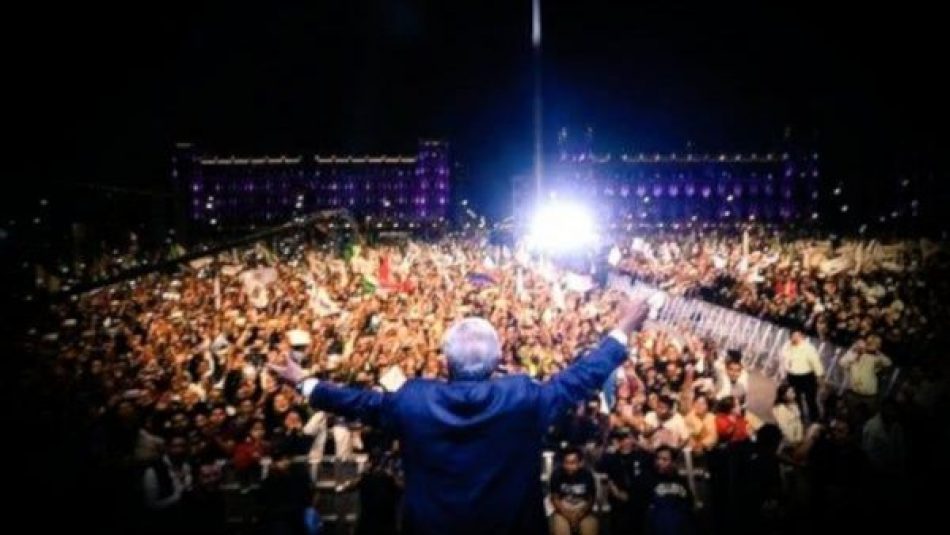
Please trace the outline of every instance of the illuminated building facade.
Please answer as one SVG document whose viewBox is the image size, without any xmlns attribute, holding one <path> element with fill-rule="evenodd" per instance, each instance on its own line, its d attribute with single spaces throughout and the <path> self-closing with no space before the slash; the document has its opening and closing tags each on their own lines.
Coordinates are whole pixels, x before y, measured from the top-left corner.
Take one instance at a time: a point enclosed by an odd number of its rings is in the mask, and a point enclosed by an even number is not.
<svg viewBox="0 0 950 535">
<path fill-rule="evenodd" d="M 283 223 L 319 210 L 344 208 L 360 219 L 368 217 L 391 225 L 445 221 L 450 205 L 451 171 L 448 144 L 442 141 L 421 140 L 416 154 L 395 156 L 346 156 L 307 154 L 249 157 L 202 154 L 191 144 L 178 144 L 172 159 L 171 173 L 181 217 L 187 218 L 188 227 L 198 231 L 214 227 L 232 230 L 248 229 Z"/>
<path fill-rule="evenodd" d="M 785 222 L 818 219 L 820 171 L 818 153 L 791 149 L 761 153 L 672 153 L 596 154 L 590 149 L 592 134 L 587 132 L 580 147 L 566 148 L 566 134 L 559 134 L 559 154 L 546 167 L 544 190 L 546 195 L 572 199 L 597 208 L 597 213 L 603 220 L 626 218 L 650 223 L 700 221 L 709 222 L 756 221 Z M 513 194 L 515 206 L 522 206 L 532 198 L 530 186 L 516 177 Z"/>
</svg>

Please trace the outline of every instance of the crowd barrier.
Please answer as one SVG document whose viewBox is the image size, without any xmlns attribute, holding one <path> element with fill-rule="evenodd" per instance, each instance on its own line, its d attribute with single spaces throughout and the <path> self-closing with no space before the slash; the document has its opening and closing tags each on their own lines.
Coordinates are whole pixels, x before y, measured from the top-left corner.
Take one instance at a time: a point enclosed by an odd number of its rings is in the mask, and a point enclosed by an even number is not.
<svg viewBox="0 0 950 535">
<path fill-rule="evenodd" d="M 744 366 L 760 373 L 777 384 L 785 379 L 785 371 L 780 358 L 780 351 L 791 335 L 791 330 L 762 319 L 695 298 L 668 295 L 666 303 L 648 324 L 671 331 L 686 327 L 704 337 L 712 338 L 723 348 L 741 350 Z M 849 380 L 848 371 L 837 364 L 848 349 L 814 337 L 807 337 L 817 350 L 825 371 L 824 383 L 841 394 L 847 386 Z M 608 279 L 608 286 L 632 295 L 654 293 L 658 288 L 613 272 Z M 896 368 L 887 376 L 882 378 L 881 392 L 889 392 L 898 378 L 900 370 Z"/>
</svg>

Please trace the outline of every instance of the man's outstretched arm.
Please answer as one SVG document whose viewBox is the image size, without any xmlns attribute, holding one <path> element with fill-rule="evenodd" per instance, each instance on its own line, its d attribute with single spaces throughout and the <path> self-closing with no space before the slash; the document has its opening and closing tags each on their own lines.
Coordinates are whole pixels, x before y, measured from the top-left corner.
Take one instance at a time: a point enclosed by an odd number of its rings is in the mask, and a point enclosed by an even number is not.
<svg viewBox="0 0 950 535">
<path fill-rule="evenodd" d="M 554 418 L 568 406 L 587 399 L 592 391 L 602 386 L 607 378 L 627 358 L 627 343 L 629 335 L 641 328 L 648 315 L 649 308 L 645 302 L 625 303 L 623 313 L 617 326 L 592 353 L 580 358 L 541 387 L 542 427 L 546 428 Z"/>
<path fill-rule="evenodd" d="M 319 382 L 312 389 L 309 395 L 305 394 L 311 406 L 317 409 L 327 411 L 350 418 L 354 418 L 371 425 L 376 426 L 380 425 L 380 420 L 384 406 L 389 395 L 373 390 L 340 386 L 325 382 Z"/>
<path fill-rule="evenodd" d="M 271 369 L 277 373 L 281 378 L 295 385 L 297 389 L 308 401 L 313 408 L 330 412 L 350 418 L 358 419 L 371 425 L 378 426 L 382 415 L 382 411 L 389 395 L 372 390 L 339 386 L 307 376 L 306 372 L 292 359 L 287 359 L 285 366 L 270 365 Z"/>
</svg>

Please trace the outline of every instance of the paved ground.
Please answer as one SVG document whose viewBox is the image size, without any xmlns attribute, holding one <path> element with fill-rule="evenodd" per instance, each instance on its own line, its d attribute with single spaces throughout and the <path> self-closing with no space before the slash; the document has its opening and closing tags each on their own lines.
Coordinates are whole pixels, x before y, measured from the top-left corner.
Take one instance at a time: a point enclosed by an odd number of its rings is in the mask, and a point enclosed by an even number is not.
<svg viewBox="0 0 950 535">
<path fill-rule="evenodd" d="M 775 422 L 772 413 L 772 408 L 777 385 L 770 379 L 758 372 L 750 371 L 749 384 L 749 393 L 747 399 L 747 408 L 765 422 Z"/>
</svg>

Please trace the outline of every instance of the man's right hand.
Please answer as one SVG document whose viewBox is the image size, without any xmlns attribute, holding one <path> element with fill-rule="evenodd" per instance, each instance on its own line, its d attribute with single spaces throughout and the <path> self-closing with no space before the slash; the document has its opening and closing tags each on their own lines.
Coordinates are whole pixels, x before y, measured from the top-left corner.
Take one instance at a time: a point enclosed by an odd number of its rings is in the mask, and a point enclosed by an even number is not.
<svg viewBox="0 0 950 535">
<path fill-rule="evenodd" d="M 621 313 L 617 328 L 628 335 L 642 328 L 643 325 L 649 314 L 649 306 L 645 300 L 638 301 L 626 301 L 621 304 Z"/>
</svg>

